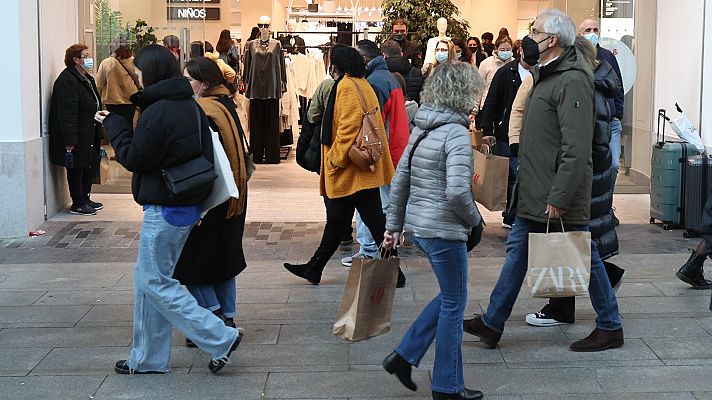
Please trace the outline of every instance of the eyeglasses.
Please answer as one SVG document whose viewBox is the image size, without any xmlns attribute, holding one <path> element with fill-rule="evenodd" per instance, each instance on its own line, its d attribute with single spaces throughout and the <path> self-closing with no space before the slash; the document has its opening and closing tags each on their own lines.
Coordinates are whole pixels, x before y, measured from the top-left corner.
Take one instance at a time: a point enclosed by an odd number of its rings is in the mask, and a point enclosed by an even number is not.
<svg viewBox="0 0 712 400">
<path fill-rule="evenodd" d="M 257 24 L 257 27 L 260 28 L 269 28 L 270 24 Z"/>
<path fill-rule="evenodd" d="M 530 30 L 530 35 L 536 35 L 542 33 L 554 36 L 555 34 L 547 32 L 537 30 L 536 28 L 532 27 Z"/>
</svg>

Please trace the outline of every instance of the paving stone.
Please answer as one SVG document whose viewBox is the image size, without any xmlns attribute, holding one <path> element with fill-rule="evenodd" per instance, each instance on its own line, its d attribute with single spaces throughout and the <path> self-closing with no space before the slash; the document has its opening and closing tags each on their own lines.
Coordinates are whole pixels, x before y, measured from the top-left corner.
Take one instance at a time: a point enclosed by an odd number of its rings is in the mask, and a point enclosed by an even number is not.
<svg viewBox="0 0 712 400">
<path fill-rule="evenodd" d="M 699 400 L 712 400 L 712 392 L 694 392 L 693 395 L 694 395 L 694 399 Z"/>
<path fill-rule="evenodd" d="M 558 394 L 536 395 L 523 395 L 522 400 L 695 400 L 695 397 L 689 392 L 676 392 L 674 393 L 626 393 L 604 394 Z M 488 395 L 487 400 L 491 399 Z"/>
<path fill-rule="evenodd" d="M 81 320 L 82 323 L 111 322 L 111 323 L 120 322 L 133 322 L 134 305 L 130 304 L 109 304 L 107 305 L 93 305 L 91 308 Z"/>
<path fill-rule="evenodd" d="M 23 306 L 29 306 L 33 304 L 43 296 L 47 292 L 43 291 L 24 291 L 4 290 L 0 290 L 0 305 Z"/>
<path fill-rule="evenodd" d="M 712 374 L 712 366 L 664 366 L 662 367 L 635 367 L 596 369 L 593 374 L 601 385 L 605 393 L 622 393 L 673 392 L 712 391 L 712 382 L 709 378 Z"/>
<path fill-rule="evenodd" d="M 709 297 L 709 291 L 705 290 L 697 290 L 693 288 L 689 285 L 679 280 L 664 282 L 651 282 L 656 287 L 666 296 L 696 296 Z"/>
<path fill-rule="evenodd" d="M 88 312 L 90 307 L 84 306 L 28 306 L 26 307 L 13 306 L 9 307 L 0 307 L 0 326 L 5 327 L 25 327 L 41 325 L 42 326 L 73 326 L 77 322 Z"/>
<path fill-rule="evenodd" d="M 115 263 L 102 266 L 101 273 L 97 273 L 97 267 L 93 264 L 61 264 L 30 264 L 18 266 L 3 266 L 3 272 L 11 274 L 9 278 L 0 283 L 0 289 L 27 290 L 46 290 L 67 289 L 71 290 L 94 289 L 98 290 L 113 286 L 125 273 L 126 263 Z M 55 259 L 51 256 L 46 256 L 45 261 Z"/>
<path fill-rule="evenodd" d="M 595 376 L 592 370 L 584 368 L 574 368 L 566 369 L 565 379 L 562 379 L 561 370 L 544 368 L 540 369 L 507 369 L 500 366 L 480 365 L 464 365 L 464 381 L 471 387 L 476 387 L 487 395 L 492 394 L 500 395 L 509 394 L 523 394 L 582 393 L 603 393 L 601 385 L 591 377 Z M 574 386 L 570 382 L 575 382 Z"/>
<path fill-rule="evenodd" d="M 80 347 L 78 348 L 55 348 L 32 370 L 32 375 L 99 375 L 114 374 L 114 364 L 121 359 L 128 359 L 131 347 Z M 171 350 L 170 367 L 173 373 L 187 373 L 193 364 L 199 350 L 173 346 Z"/>
<path fill-rule="evenodd" d="M 343 343 L 343 339 L 333 335 L 333 323 L 305 324 L 293 324 L 283 324 L 279 332 L 278 344 L 300 345 L 307 344 L 339 344 Z"/>
<path fill-rule="evenodd" d="M 529 364 L 546 366 L 555 363 L 571 366 L 593 366 L 600 362 L 615 362 L 637 360 L 652 360 L 659 361 L 657 356 L 641 339 L 628 339 L 623 347 L 600 352 L 582 353 L 573 352 L 569 350 L 570 340 L 544 341 L 517 341 L 504 343 L 500 346 L 500 350 L 507 365 L 518 364 Z"/>
<path fill-rule="evenodd" d="M 419 389 L 415 394 L 404 387 L 392 376 L 382 371 L 351 371 L 343 373 L 305 373 L 301 372 L 283 373 L 274 373 L 270 374 L 266 384 L 265 397 L 269 398 L 292 399 L 298 398 L 311 399 L 339 398 L 378 397 L 391 397 L 420 396 L 425 397 L 430 395 L 430 378 L 428 372 L 414 371 L 412 376 Z"/>
<path fill-rule="evenodd" d="M 91 306 L 95 305 L 128 304 L 133 304 L 134 300 L 134 296 L 133 291 L 123 290 L 87 291 L 63 290 L 61 291 L 52 291 L 48 292 L 37 301 L 37 305 L 87 305 Z"/>
<path fill-rule="evenodd" d="M 1 346 L 0 349 L 0 376 L 25 376 L 50 352 L 51 348 L 42 347 L 30 348 L 18 348 Z"/>
<path fill-rule="evenodd" d="M 632 297 L 619 299 L 619 306 L 622 316 L 629 314 L 645 314 L 649 313 L 654 314 L 668 313 L 669 315 L 682 316 L 682 313 L 699 312 L 705 312 L 709 313 L 709 298 L 697 296 L 685 296 L 681 297 Z"/>
<path fill-rule="evenodd" d="M 704 337 L 688 337 L 666 338 L 648 338 L 644 339 L 645 343 L 665 362 L 676 360 L 685 360 L 689 361 L 696 360 L 709 360 L 712 364 L 712 336 Z"/>
<path fill-rule="evenodd" d="M 131 329 L 123 327 L 79 327 L 75 328 L 8 328 L 0 331 L 0 346 L 11 348 L 33 348 L 39 345 L 43 347 L 81 347 L 104 346 L 128 346 L 131 341 Z"/>
<path fill-rule="evenodd" d="M 278 303 L 286 303 L 290 295 L 290 289 L 274 289 L 267 291 L 262 289 L 240 288 L 237 293 L 237 304 L 255 304 Z"/>
<path fill-rule="evenodd" d="M 624 318 L 622 320 L 624 335 L 626 339 L 639 338 L 674 337 L 703 336 L 709 337 L 710 333 L 706 331 L 694 320 L 690 318 L 665 318 L 643 319 L 634 319 Z M 560 327 L 568 338 L 575 339 L 584 337 L 590 333 L 595 327 L 595 323 L 578 323 L 571 325 L 565 325 Z"/>
<path fill-rule="evenodd" d="M 39 376 L 17 377 L 0 377 L 0 391 L 4 400 L 50 399 L 91 399 L 94 394 L 104 380 L 105 376 L 98 375 L 96 376 Z"/>
<path fill-rule="evenodd" d="M 156 376 L 142 375 L 125 375 L 109 374 L 95 395 L 94 400 L 116 400 L 133 399 L 156 400 L 169 398 L 173 400 L 214 399 L 260 399 L 267 377 L 267 373 L 231 373 L 228 366 L 219 375 L 207 374 L 169 374 Z"/>
<path fill-rule="evenodd" d="M 628 283 L 623 282 L 620 287 L 616 295 L 617 298 L 626 297 L 642 297 L 661 296 L 665 294 L 653 283 L 647 282 Z"/>
</svg>

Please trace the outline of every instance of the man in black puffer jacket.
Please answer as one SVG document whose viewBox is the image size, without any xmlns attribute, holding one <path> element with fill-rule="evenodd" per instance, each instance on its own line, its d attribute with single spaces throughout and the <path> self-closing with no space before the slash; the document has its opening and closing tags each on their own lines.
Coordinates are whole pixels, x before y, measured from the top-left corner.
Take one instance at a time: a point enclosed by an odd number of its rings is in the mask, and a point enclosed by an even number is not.
<svg viewBox="0 0 712 400">
<path fill-rule="evenodd" d="M 413 67 L 409 60 L 404 57 L 399 44 L 396 41 L 391 40 L 384 42 L 381 46 L 381 50 L 383 54 L 390 72 L 395 73 L 400 73 L 406 81 L 406 98 L 420 104 L 420 94 L 424 80 L 420 69 Z"/>
<path fill-rule="evenodd" d="M 612 152 L 610 148 L 611 134 L 610 122 L 615 115 L 615 110 L 611 110 L 608 100 L 616 95 L 620 86 L 620 81 L 614 69 L 605 61 L 601 61 L 594 72 L 595 96 L 595 107 L 596 115 L 592 148 L 592 154 L 593 172 L 589 230 L 603 261 L 620 253 L 617 234 L 615 230 L 616 224 L 612 209 L 614 184 L 611 167 L 612 161 Z M 534 326 L 552 326 L 575 322 L 575 298 L 570 296 L 565 298 L 552 298 L 546 306 L 539 312 L 527 315 L 526 322 Z M 604 261 L 606 272 L 613 288 L 617 290 L 625 271 L 612 263 Z"/>
</svg>

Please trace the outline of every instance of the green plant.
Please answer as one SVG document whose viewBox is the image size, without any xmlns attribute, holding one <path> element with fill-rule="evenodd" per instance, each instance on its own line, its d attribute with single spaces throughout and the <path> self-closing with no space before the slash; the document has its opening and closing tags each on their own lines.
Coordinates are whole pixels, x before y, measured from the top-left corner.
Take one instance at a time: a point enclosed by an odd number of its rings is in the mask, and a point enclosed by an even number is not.
<svg viewBox="0 0 712 400">
<path fill-rule="evenodd" d="M 96 42 L 97 48 L 95 58 L 100 62 L 111 55 L 112 43 L 118 42 L 122 32 L 122 16 L 120 11 L 115 11 L 111 9 L 109 0 L 98 0 L 95 6 L 96 28 Z"/>
<path fill-rule="evenodd" d="M 127 22 L 126 28 L 129 45 L 134 53 L 147 46 L 152 44 L 156 44 L 157 38 L 154 33 L 156 28 L 150 26 L 149 27 L 145 20 L 137 19 L 134 27 L 129 27 Z"/>
<path fill-rule="evenodd" d="M 469 22 L 456 18 L 461 14 L 457 7 L 449 0 L 383 0 L 382 4 L 384 21 L 383 32 L 391 32 L 393 21 L 398 18 L 404 18 L 408 23 L 409 39 L 421 45 L 425 45 L 429 39 L 438 35 L 437 26 L 437 18 L 446 17 L 448 21 L 447 35 L 451 37 L 459 37 L 466 40 L 468 36 Z M 379 41 L 387 40 L 390 35 L 381 35 Z"/>
</svg>

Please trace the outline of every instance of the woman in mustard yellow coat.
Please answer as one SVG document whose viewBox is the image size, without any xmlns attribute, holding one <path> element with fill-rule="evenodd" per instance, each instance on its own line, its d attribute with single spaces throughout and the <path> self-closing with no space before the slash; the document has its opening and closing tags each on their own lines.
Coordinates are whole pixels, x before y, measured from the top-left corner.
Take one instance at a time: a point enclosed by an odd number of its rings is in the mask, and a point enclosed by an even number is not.
<svg viewBox="0 0 712 400">
<path fill-rule="evenodd" d="M 293 274 L 306 280 L 315 285 L 320 283 L 323 269 L 338 247 L 357 209 L 374 238 L 382 240 L 385 229 L 385 217 L 382 211 L 379 191 L 380 187 L 390 182 L 394 174 L 394 170 L 385 135 L 380 138 L 383 144 L 383 156 L 374 164 L 375 172 L 360 169 L 349 160 L 348 151 L 355 141 L 361 128 L 363 113 L 358 87 L 364 95 L 367 109 L 370 110 L 379 106 L 375 92 L 365 78 L 366 69 L 364 61 L 356 49 L 338 44 L 332 49 L 331 58 L 332 75 L 335 79 L 323 117 L 320 183 L 321 194 L 325 196 L 327 207 L 327 221 L 320 245 L 307 264 L 295 264 L 285 263 L 284 267 Z M 380 110 L 377 114 L 378 124 L 383 128 Z"/>
</svg>

